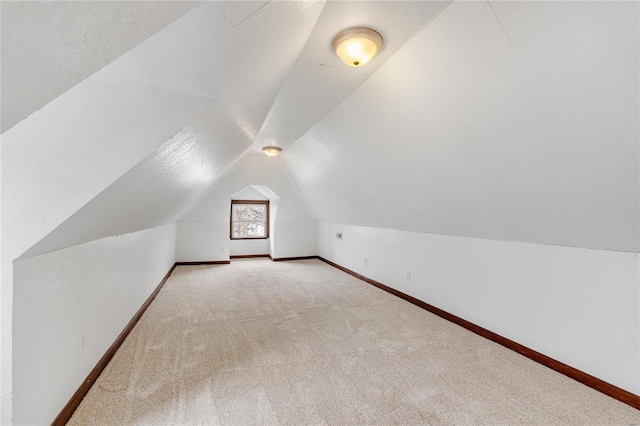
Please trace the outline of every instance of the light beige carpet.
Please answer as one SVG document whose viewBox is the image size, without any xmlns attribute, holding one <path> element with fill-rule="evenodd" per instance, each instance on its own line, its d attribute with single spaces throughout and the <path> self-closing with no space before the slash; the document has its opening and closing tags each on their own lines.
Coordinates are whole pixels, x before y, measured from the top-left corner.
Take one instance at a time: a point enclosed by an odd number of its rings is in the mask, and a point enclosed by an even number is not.
<svg viewBox="0 0 640 426">
<path fill-rule="evenodd" d="M 179 266 L 104 371 L 73 416 L 69 424 L 123 425 L 128 424 L 288 424 L 292 425 L 325 424 L 343 425 L 364 424 L 551 424 L 640 425 L 640 412 L 513 352 L 476 335 L 317 260 L 275 262 L 265 259 L 234 260 L 231 265 Z"/>
</svg>

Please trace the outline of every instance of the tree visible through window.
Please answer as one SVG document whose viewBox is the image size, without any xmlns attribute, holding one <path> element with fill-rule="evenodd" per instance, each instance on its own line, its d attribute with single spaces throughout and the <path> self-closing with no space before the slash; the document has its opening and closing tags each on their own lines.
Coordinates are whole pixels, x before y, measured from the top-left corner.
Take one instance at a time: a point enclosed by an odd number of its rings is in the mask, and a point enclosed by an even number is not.
<svg viewBox="0 0 640 426">
<path fill-rule="evenodd" d="M 231 212 L 230 235 L 231 239 L 265 239 L 269 237 L 269 201 L 255 200 L 232 200 L 231 205 Z"/>
</svg>

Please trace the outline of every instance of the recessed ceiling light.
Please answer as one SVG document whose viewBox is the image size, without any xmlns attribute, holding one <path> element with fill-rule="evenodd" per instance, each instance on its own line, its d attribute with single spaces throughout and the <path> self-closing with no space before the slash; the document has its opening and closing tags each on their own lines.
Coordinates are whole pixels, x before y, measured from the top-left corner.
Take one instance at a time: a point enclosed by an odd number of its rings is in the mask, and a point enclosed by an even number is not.
<svg viewBox="0 0 640 426">
<path fill-rule="evenodd" d="M 383 41 L 382 36 L 376 31 L 370 28 L 362 27 L 355 27 L 344 30 L 337 35 L 332 42 L 332 47 L 338 57 L 346 64 L 353 67 L 359 67 L 369 62 L 379 52 L 382 47 Z"/>
<path fill-rule="evenodd" d="M 265 152 L 265 153 L 267 156 L 271 157 L 275 157 L 283 150 L 279 147 L 273 146 L 266 146 L 261 149 Z"/>
</svg>

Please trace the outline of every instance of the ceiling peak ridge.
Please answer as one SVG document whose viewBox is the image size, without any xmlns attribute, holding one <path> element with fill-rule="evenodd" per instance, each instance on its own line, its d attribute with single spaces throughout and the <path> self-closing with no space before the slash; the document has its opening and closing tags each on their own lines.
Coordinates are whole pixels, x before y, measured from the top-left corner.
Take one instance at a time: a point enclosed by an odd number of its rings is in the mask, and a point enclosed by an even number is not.
<svg viewBox="0 0 640 426">
<path fill-rule="evenodd" d="M 300 49 L 296 58 L 292 63 L 286 77 L 282 82 L 279 87 L 276 95 L 271 103 L 270 107 L 252 141 L 252 145 L 255 145 L 259 138 L 260 134 L 264 128 L 267 121 L 274 108 L 279 97 L 284 87 L 287 82 L 296 63 L 301 62 L 300 57 L 308 43 L 309 39 L 318 25 L 318 22 L 327 4 L 327 0 L 321 0 L 322 6 L 319 10 L 313 25 L 306 35 L 305 40 Z M 252 16 L 265 6 L 271 2 L 271 0 L 268 1 L 251 14 L 245 20 Z M 282 142 L 280 140 L 275 146 L 286 148 L 286 146 L 281 146 Z M 260 150 L 262 147 L 259 147 Z"/>
<path fill-rule="evenodd" d="M 325 67 L 338 70 L 340 71 L 347 72 L 354 74 L 358 74 L 364 76 L 369 76 L 372 74 L 367 74 L 367 73 L 348 70 L 335 66 L 324 64 L 318 64 L 313 62 L 301 60 L 302 59 L 297 59 L 296 63 L 297 62 L 306 64 L 319 67 Z"/>
<path fill-rule="evenodd" d="M 270 4 L 272 0 L 268 0 L 258 7 L 252 12 L 243 19 L 242 20 L 235 24 L 230 24 L 231 28 L 234 28 L 239 26 L 249 19 L 257 13 L 263 8 L 269 4 Z"/>
<path fill-rule="evenodd" d="M 254 148 L 259 149 L 264 145 L 277 145 L 287 150 L 325 119 L 395 55 L 401 49 L 449 6 L 453 1 L 416 3 L 408 9 L 400 11 L 391 7 L 393 2 L 371 2 L 361 8 L 350 2 L 326 2 L 303 50 L 296 61 L 296 66 L 289 76 L 285 85 L 281 90 L 256 138 Z M 361 69 L 342 64 L 331 47 L 331 40 L 346 28 L 364 26 L 379 31 L 385 40 L 385 46 L 371 62 Z M 313 107 L 305 105 L 313 97 Z"/>
</svg>

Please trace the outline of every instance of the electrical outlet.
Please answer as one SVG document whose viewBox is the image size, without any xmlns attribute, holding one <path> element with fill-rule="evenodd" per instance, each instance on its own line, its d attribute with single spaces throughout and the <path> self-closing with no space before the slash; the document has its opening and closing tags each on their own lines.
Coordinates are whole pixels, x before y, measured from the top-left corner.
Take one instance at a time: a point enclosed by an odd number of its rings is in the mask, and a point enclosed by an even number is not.
<svg viewBox="0 0 640 426">
<path fill-rule="evenodd" d="M 341 233 L 337 233 L 336 235 L 336 239 L 337 238 L 342 240 L 343 238 L 343 234 Z"/>
<path fill-rule="evenodd" d="M 406 281 L 411 281 L 411 272 L 407 270 L 406 273 Z"/>
<path fill-rule="evenodd" d="M 364 265 L 365 267 L 369 267 L 369 260 L 370 259 L 366 258 L 364 260 Z"/>
</svg>

